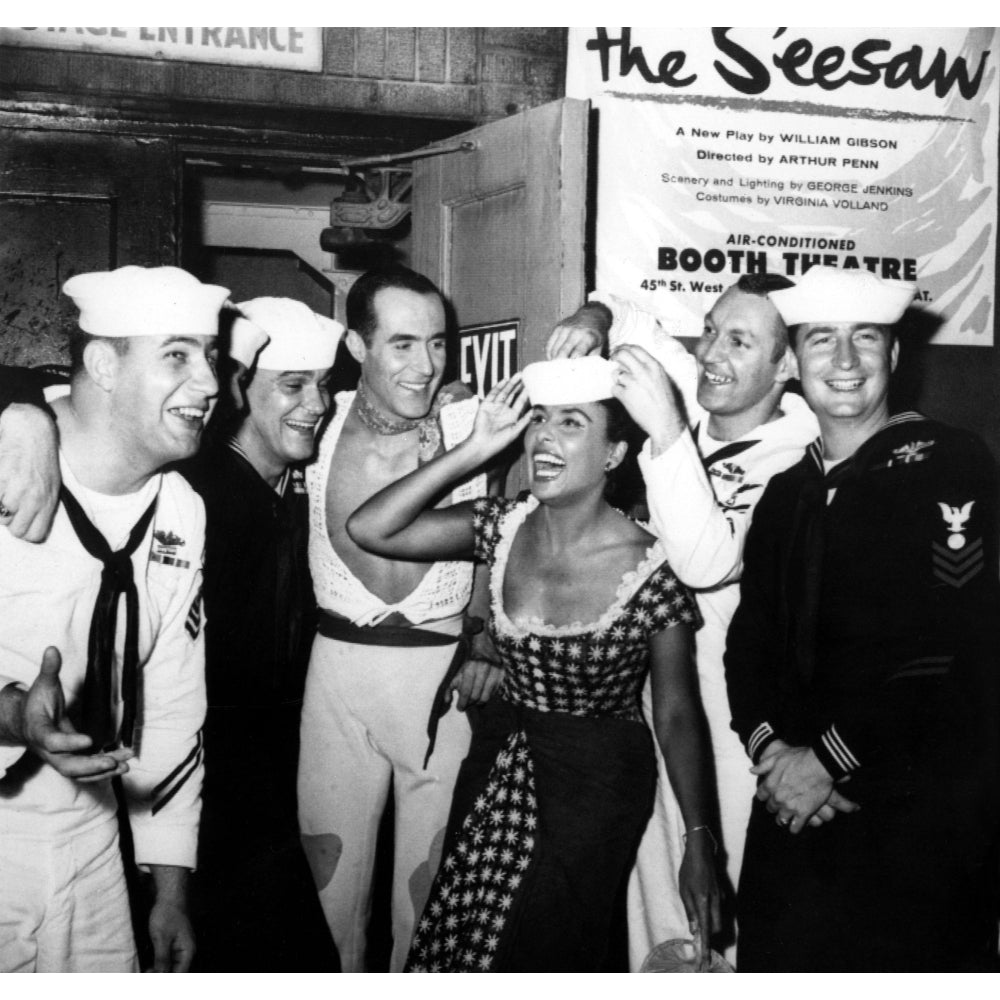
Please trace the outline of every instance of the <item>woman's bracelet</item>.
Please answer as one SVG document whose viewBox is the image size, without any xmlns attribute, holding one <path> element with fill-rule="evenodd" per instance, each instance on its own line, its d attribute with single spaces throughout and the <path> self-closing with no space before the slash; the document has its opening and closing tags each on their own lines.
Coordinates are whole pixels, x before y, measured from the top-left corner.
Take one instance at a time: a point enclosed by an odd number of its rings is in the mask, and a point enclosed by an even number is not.
<svg viewBox="0 0 1000 1000">
<path fill-rule="evenodd" d="M 714 834 L 708 825 L 700 825 L 694 827 L 683 834 L 683 840 L 686 846 L 689 835 L 693 834 L 700 831 L 705 831 L 708 835 L 711 841 L 713 849 L 713 854 L 718 854 L 718 843 Z"/>
</svg>

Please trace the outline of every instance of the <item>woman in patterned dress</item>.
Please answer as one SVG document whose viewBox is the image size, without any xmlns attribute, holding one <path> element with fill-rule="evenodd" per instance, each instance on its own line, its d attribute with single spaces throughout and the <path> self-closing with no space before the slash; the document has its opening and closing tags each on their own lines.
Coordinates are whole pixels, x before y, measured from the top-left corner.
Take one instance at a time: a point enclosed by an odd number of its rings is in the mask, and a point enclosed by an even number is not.
<svg viewBox="0 0 1000 1000">
<path fill-rule="evenodd" d="M 711 763 L 691 653 L 691 633 L 700 623 L 696 604 L 667 566 L 657 539 L 605 501 L 607 478 L 626 458 L 627 414 L 611 393 L 613 365 L 599 358 L 540 362 L 525 371 L 534 404 L 528 412 L 525 385 L 519 376 L 494 388 L 481 406 L 473 432 L 464 443 L 377 494 L 348 520 L 348 531 L 360 545 L 389 558 L 440 559 L 475 558 L 491 565 L 491 635 L 506 665 L 500 690 L 472 717 L 473 741 L 458 778 L 440 868 L 412 944 L 407 966 L 411 971 L 591 971 L 599 969 L 608 947 L 613 909 L 651 809 L 657 774 L 651 736 L 642 718 L 639 699 L 648 668 L 652 673 L 655 728 L 688 830 L 680 877 L 685 908 L 706 957 L 710 932 L 719 925 L 714 856 Z M 491 497 L 439 510 L 429 505 L 517 438 L 524 429 L 532 492 L 511 500 Z"/>
</svg>

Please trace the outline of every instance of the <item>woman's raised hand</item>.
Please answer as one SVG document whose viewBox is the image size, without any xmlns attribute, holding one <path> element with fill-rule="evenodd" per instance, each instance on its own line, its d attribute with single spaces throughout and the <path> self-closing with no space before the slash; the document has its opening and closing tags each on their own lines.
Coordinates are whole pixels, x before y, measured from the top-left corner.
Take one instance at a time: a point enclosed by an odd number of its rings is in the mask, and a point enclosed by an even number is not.
<svg viewBox="0 0 1000 1000">
<path fill-rule="evenodd" d="M 501 451 L 518 438 L 524 430 L 530 418 L 530 410 L 521 375 L 516 373 L 512 378 L 497 384 L 480 403 L 469 443 L 483 450 L 485 455 L 492 455 Z"/>
</svg>

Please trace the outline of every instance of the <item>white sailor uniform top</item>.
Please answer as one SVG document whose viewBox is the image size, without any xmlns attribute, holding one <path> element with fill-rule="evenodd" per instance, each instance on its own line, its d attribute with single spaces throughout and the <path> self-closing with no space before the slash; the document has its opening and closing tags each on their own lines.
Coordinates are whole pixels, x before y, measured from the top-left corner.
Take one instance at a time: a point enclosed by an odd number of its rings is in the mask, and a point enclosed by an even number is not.
<svg viewBox="0 0 1000 1000">
<path fill-rule="evenodd" d="M 139 705 L 135 736 L 136 753 L 123 780 L 138 864 L 195 867 L 203 769 L 200 731 L 205 713 L 204 648 L 201 588 L 205 519 L 203 503 L 177 472 L 157 475 L 138 494 L 111 498 L 83 488 L 62 459 L 62 479 L 97 528 L 107 533 L 110 523 L 122 525 L 122 536 L 107 538 L 112 549 L 117 549 L 154 497 L 158 499 L 151 525 L 131 560 L 139 602 Z M 28 688 L 38 675 L 44 649 L 56 646 L 62 655 L 61 679 L 69 718 L 73 719 L 86 672 L 88 637 L 103 565 L 85 551 L 61 504 L 48 537 L 43 544 L 29 544 L 0 527 L 0 559 L 4 568 L 0 594 L 5 619 L 0 634 L 0 688 L 12 682 Z M 65 777 L 18 746 L 0 748 L 0 839 L 66 839 L 116 819 L 116 800 L 110 782 L 82 785 Z M 115 669 L 120 670 L 126 615 L 118 614 Z"/>
</svg>

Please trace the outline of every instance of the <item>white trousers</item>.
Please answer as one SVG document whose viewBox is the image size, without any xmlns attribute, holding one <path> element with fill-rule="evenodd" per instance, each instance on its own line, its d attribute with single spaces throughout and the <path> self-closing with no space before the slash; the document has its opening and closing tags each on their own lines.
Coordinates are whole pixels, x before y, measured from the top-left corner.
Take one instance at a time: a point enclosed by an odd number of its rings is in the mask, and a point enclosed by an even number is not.
<svg viewBox="0 0 1000 1000">
<path fill-rule="evenodd" d="M 422 767 L 428 744 L 426 726 L 434 696 L 452 658 L 454 646 L 414 648 L 363 646 L 317 636 L 313 647 L 304 696 L 298 788 L 300 823 L 305 848 L 344 972 L 364 971 L 367 926 L 371 909 L 371 895 L 377 833 L 391 783 L 394 795 L 395 825 L 392 891 L 392 971 L 402 971 L 413 933 L 440 861 L 444 833 L 458 769 L 468 750 L 470 731 L 466 716 L 452 707 L 439 722 L 435 748 L 426 770 Z"/>
<path fill-rule="evenodd" d="M 662 942 L 678 938 L 691 939 L 687 917 L 679 893 L 679 870 L 683 857 L 685 825 L 668 777 L 664 760 L 657 745 L 658 782 L 653 812 L 641 842 L 628 888 L 628 928 L 630 969 L 637 972 L 651 949 Z M 730 714 L 724 687 L 718 684 L 716 690 L 702 679 L 702 697 L 710 732 L 719 799 L 722 842 L 726 855 L 726 870 L 733 892 L 737 888 L 750 813 L 756 787 L 756 778 L 748 772 L 751 764 L 736 734 L 729 728 Z M 643 696 L 643 711 L 651 726 L 652 716 L 650 685 L 648 679 Z M 735 965 L 735 945 L 726 948 L 725 957 Z"/>
<path fill-rule="evenodd" d="M 56 841 L 3 836 L 0 840 L 0 972 L 138 972 L 138 967 L 122 861 L 119 849 L 116 818 L 112 816 L 107 821 L 81 835 Z"/>
</svg>

